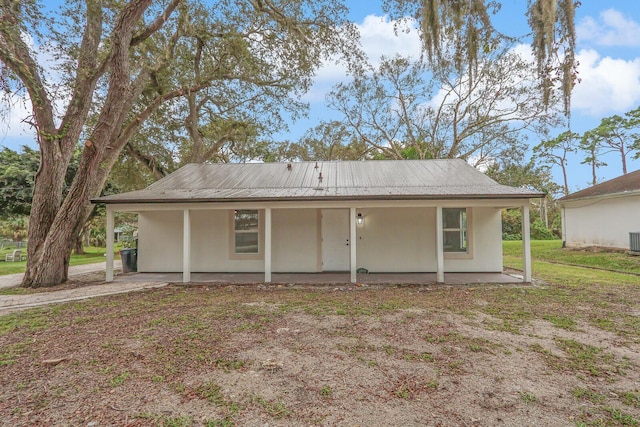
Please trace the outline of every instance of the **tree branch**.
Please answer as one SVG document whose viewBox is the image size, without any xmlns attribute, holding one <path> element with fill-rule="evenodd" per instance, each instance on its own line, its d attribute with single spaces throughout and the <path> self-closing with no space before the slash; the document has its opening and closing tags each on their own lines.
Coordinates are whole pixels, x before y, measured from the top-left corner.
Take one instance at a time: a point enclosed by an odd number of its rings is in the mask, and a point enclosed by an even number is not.
<svg viewBox="0 0 640 427">
<path fill-rule="evenodd" d="M 141 43 L 152 35 L 161 28 L 166 22 L 182 0 L 172 0 L 163 12 L 156 19 L 152 24 L 148 26 L 140 33 L 132 38 L 130 45 L 132 47 L 137 45 Z"/>
</svg>

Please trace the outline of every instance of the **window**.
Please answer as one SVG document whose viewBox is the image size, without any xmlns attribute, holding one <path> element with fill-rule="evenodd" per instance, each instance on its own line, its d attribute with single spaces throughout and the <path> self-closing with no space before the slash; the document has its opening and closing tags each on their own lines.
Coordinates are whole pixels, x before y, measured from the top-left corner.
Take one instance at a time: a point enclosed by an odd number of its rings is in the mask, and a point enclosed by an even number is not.
<svg viewBox="0 0 640 427">
<path fill-rule="evenodd" d="M 236 210 L 234 213 L 234 254 L 259 254 L 259 214 L 258 210 Z"/>
<path fill-rule="evenodd" d="M 467 208 L 442 208 L 443 228 L 443 242 L 444 252 L 463 253 L 468 253 L 469 249 L 467 217 Z"/>
</svg>

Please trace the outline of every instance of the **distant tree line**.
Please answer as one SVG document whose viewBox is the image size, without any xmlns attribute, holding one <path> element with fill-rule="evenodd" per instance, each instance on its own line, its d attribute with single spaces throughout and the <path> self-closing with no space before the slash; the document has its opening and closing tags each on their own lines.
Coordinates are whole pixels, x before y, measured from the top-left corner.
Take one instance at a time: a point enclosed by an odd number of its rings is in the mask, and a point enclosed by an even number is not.
<svg viewBox="0 0 640 427">
<path fill-rule="evenodd" d="M 630 157 L 636 159 L 640 158 L 640 106 L 622 115 L 615 115 L 603 118 L 598 126 L 581 134 L 570 131 L 565 131 L 554 138 L 546 140 L 535 146 L 533 150 L 536 157 L 560 168 L 563 175 L 562 192 L 565 196 L 570 193 L 569 181 L 567 170 L 569 154 L 580 154 L 582 158 L 581 164 L 588 164 L 591 169 L 591 185 L 596 185 L 598 181 L 598 168 L 608 165 L 604 160 L 605 155 L 614 153 L 620 162 L 620 175 L 628 174 L 627 161 Z"/>
</svg>

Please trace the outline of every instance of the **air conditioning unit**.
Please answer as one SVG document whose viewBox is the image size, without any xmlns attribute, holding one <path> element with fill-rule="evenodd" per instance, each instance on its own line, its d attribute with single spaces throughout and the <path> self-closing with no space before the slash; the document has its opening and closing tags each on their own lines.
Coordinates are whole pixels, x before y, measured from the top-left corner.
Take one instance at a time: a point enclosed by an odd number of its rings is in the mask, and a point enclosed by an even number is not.
<svg viewBox="0 0 640 427">
<path fill-rule="evenodd" d="M 640 254 L 640 232 L 631 232 L 629 233 L 630 241 L 630 251 L 634 253 Z"/>
</svg>

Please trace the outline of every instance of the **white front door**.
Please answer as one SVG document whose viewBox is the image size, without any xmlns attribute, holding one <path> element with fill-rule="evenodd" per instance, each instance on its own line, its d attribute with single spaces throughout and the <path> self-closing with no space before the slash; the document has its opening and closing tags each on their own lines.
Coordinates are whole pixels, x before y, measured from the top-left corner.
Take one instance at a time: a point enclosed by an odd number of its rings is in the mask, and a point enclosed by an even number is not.
<svg viewBox="0 0 640 427">
<path fill-rule="evenodd" d="M 321 214 L 322 256 L 322 271 L 349 271 L 350 267 L 349 262 L 349 209 L 322 209 Z"/>
</svg>

